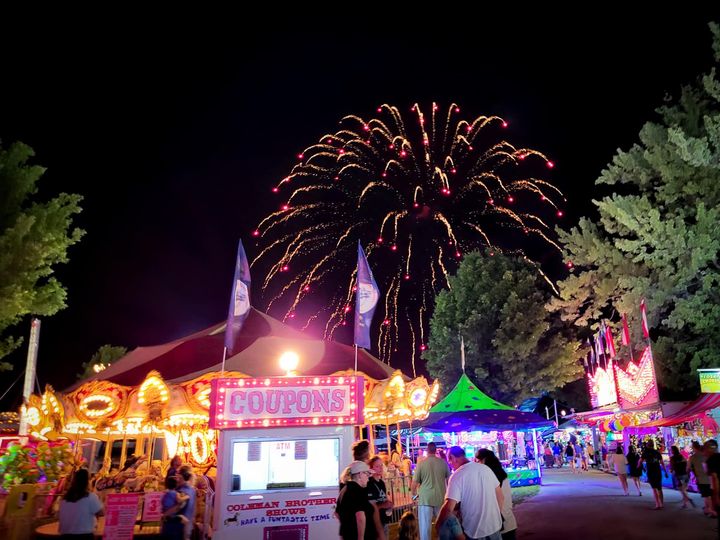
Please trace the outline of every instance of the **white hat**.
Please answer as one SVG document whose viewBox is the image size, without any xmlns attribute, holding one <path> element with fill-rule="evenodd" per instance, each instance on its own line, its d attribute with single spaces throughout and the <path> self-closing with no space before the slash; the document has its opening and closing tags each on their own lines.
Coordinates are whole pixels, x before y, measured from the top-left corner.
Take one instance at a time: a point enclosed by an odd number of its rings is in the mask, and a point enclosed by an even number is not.
<svg viewBox="0 0 720 540">
<path fill-rule="evenodd" d="M 353 475 L 359 474 L 365 472 L 369 472 L 370 470 L 369 466 L 365 462 L 361 461 L 353 461 L 350 466 L 350 473 Z"/>
</svg>

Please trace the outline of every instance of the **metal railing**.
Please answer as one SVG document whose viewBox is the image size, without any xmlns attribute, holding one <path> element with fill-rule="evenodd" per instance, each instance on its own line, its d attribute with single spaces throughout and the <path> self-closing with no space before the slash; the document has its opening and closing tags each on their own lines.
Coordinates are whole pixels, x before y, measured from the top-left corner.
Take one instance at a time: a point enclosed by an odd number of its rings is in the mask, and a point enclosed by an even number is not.
<svg viewBox="0 0 720 540">
<path fill-rule="evenodd" d="M 411 487 L 412 477 L 408 476 L 395 476 L 386 478 L 385 481 L 388 496 L 393 502 L 391 523 L 398 522 L 403 513 L 407 511 L 414 511 L 417 502 L 412 499 L 412 491 Z"/>
</svg>

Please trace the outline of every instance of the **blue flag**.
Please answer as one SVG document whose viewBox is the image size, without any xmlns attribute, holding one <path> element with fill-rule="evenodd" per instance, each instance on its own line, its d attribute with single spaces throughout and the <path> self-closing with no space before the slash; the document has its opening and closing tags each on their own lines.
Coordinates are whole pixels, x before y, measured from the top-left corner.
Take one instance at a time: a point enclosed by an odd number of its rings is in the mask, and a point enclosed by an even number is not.
<svg viewBox="0 0 720 540">
<path fill-rule="evenodd" d="M 225 335 L 225 346 L 230 354 L 233 350 L 238 335 L 246 318 L 250 311 L 250 286 L 251 280 L 249 267 L 246 255 L 240 239 L 238 246 L 235 270 Z"/>
<path fill-rule="evenodd" d="M 358 255 L 355 312 L 354 341 L 355 345 L 367 349 L 371 349 L 370 338 L 370 328 L 373 316 L 379 297 L 379 290 L 370 269 L 364 251 L 358 241 Z"/>
</svg>

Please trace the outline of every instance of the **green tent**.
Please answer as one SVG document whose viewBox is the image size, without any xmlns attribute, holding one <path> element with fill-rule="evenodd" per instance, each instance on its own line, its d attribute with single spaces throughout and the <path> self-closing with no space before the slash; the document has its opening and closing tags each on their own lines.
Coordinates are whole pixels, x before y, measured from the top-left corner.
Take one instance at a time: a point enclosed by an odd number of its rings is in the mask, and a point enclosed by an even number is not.
<svg viewBox="0 0 720 540">
<path fill-rule="evenodd" d="M 553 422 L 545 419 L 536 414 L 517 410 L 494 400 L 477 388 L 467 376 L 463 373 L 458 382 L 449 394 L 441 401 L 431 408 L 428 418 L 419 424 L 427 430 L 447 432 L 474 431 L 497 431 L 510 430 L 517 431 L 554 426 Z"/>
</svg>

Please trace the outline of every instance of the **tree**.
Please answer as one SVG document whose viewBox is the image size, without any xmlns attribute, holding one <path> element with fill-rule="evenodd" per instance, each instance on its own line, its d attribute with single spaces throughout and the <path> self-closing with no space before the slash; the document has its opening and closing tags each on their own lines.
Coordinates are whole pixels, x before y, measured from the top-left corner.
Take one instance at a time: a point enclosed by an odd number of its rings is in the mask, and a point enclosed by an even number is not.
<svg viewBox="0 0 720 540">
<path fill-rule="evenodd" d="M 127 354 L 127 348 L 119 346 L 114 346 L 106 344 L 100 347 L 93 355 L 89 361 L 82 364 L 83 372 L 78 375 L 78 380 L 83 380 L 107 368 L 113 363 Z"/>
<path fill-rule="evenodd" d="M 78 242 L 85 232 L 72 226 L 73 217 L 81 211 L 79 204 L 81 196 L 62 193 L 47 202 L 30 202 L 30 197 L 37 194 L 37 183 L 46 169 L 36 165 L 29 165 L 28 160 L 35 155 L 31 148 L 21 143 L 14 143 L 7 149 L 0 148 L 0 358 L 5 357 L 22 343 L 22 339 L 8 334 L 25 315 L 49 316 L 66 307 L 66 290 L 52 275 L 57 264 L 67 262 L 67 248 Z M 2 362 L 0 369 L 10 369 L 10 364 Z"/>
<path fill-rule="evenodd" d="M 635 145 L 627 151 L 619 151 L 595 183 L 600 186 L 611 186 L 619 191 L 594 202 L 599 211 L 599 221 L 582 219 L 576 228 L 558 234 L 567 256 L 574 266 L 574 273 L 559 284 L 560 298 L 551 303 L 564 319 L 582 327 L 593 325 L 603 318 L 618 320 L 621 313 L 628 313 L 636 344 L 640 342 L 639 301 L 645 297 L 659 380 L 664 387 L 676 391 L 695 390 L 697 383 L 696 368 L 720 366 L 720 227 L 720 83 L 714 69 L 693 84 L 682 88 L 679 98 L 658 109 L 659 121 L 645 123 Z M 716 24 L 711 24 L 716 61 L 720 61 L 720 32 Z"/>
<path fill-rule="evenodd" d="M 527 397 L 552 390 L 578 378 L 582 375 L 577 352 L 579 345 L 569 337 L 559 318 L 547 311 L 546 304 L 551 294 L 549 285 L 533 265 L 522 258 L 473 252 L 467 255 L 459 267 L 456 275 L 450 278 L 450 288 L 439 293 L 430 326 L 429 349 L 423 354 L 429 373 L 440 380 L 443 393 L 449 391 L 461 375 L 460 340 L 461 335 L 465 345 L 466 373 L 482 390 L 494 398 L 507 403 L 517 404 Z"/>
</svg>

